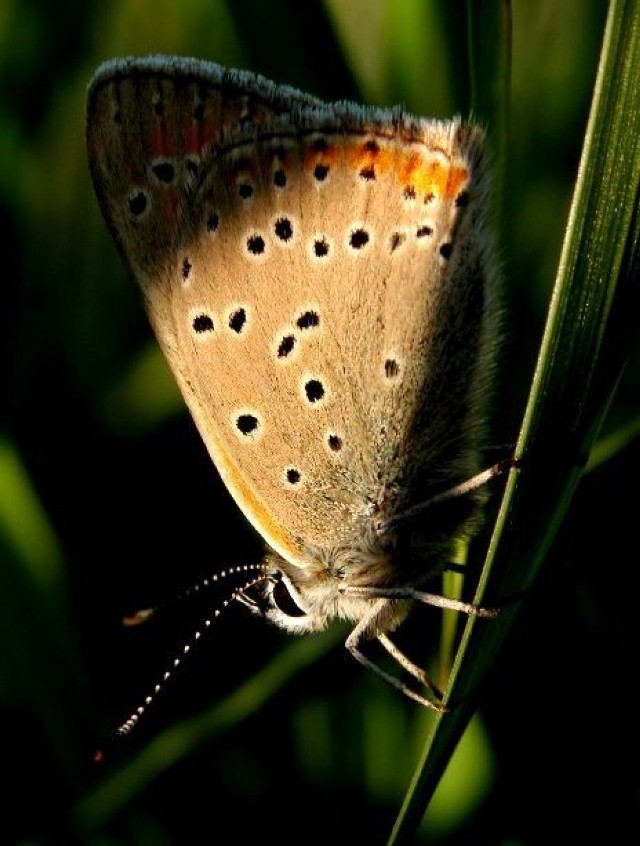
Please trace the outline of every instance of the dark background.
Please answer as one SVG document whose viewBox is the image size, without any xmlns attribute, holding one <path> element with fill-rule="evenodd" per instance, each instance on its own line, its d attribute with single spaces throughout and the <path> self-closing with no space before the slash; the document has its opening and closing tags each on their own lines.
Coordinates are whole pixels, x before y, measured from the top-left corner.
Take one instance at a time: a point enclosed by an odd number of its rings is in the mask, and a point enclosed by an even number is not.
<svg viewBox="0 0 640 846">
<path fill-rule="evenodd" d="M 178 844 L 195 842 L 384 843 L 418 758 L 426 728 L 426 715 L 353 663 L 345 651 L 322 640 L 293 641 L 232 607 L 128 740 L 113 740 L 113 729 L 139 704 L 190 634 L 224 597 L 216 593 L 168 611 L 159 621 L 133 630 L 119 626 L 123 613 L 167 598 L 224 565 L 260 560 L 262 547 L 221 484 L 152 339 L 137 292 L 122 268 L 92 196 L 83 138 L 85 91 L 95 67 L 106 57 L 155 52 L 191 55 L 250 69 L 329 99 L 352 98 L 384 106 L 400 102 L 421 115 L 444 116 L 469 110 L 463 5 L 414 0 L 311 3 L 216 0 L 107 2 L 4 0 L 0 18 L 0 209 L 3 265 L 0 313 L 0 412 L 0 764 L 7 781 L 0 803 L 0 843 Z M 623 436 L 638 417 L 639 358 L 635 350 L 602 432 L 613 434 L 613 455 L 585 476 L 543 571 L 484 695 L 482 708 L 432 806 L 421 834 L 431 843 L 545 844 L 552 836 L 620 842 L 640 824 L 637 711 L 631 686 L 638 666 L 638 445 Z M 501 439 L 515 437 L 540 341 L 584 133 L 606 11 L 604 1 L 514 2 L 512 114 L 504 197 L 506 226 L 502 241 L 508 336 L 496 413 Z M 421 615 L 424 637 L 438 638 L 437 614 Z M 101 766 L 92 762 L 95 748 L 105 750 Z M 225 711 L 219 705 L 239 690 Z"/>
</svg>

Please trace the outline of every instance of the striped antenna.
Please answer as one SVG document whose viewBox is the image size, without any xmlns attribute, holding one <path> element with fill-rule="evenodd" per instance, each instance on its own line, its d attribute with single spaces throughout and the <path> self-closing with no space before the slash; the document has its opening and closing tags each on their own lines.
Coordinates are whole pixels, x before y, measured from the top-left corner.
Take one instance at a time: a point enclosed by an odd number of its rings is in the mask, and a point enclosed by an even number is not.
<svg viewBox="0 0 640 846">
<path fill-rule="evenodd" d="M 209 587 L 210 583 L 232 575 L 252 570 L 260 570 L 260 574 L 232 592 L 214 612 L 204 622 L 201 628 L 195 631 L 183 647 L 180 654 L 174 659 L 172 665 L 163 675 L 161 679 L 139 707 L 118 727 L 116 734 L 120 736 L 127 735 L 135 728 L 141 718 L 148 708 L 158 697 L 192 648 L 196 644 L 212 625 L 213 620 L 218 618 L 224 610 L 234 601 L 239 601 L 252 606 L 253 602 L 244 596 L 245 592 L 255 585 L 268 579 L 268 567 L 263 564 L 255 564 L 229 568 L 188 589 L 181 594 L 182 598 L 187 598 L 204 587 Z M 136 625 L 152 616 L 161 605 L 156 608 L 148 609 L 139 612 L 133 617 L 135 621 L 128 625 Z"/>
<path fill-rule="evenodd" d="M 230 567 L 212 575 L 204 578 L 200 581 L 179 592 L 168 600 L 149 608 L 140 609 L 130 615 L 123 617 L 122 624 L 126 627 L 134 627 L 146 622 L 158 613 L 192 598 L 201 591 L 209 588 L 217 582 L 230 576 L 237 575 L 252 571 L 265 571 L 265 564 L 246 564 L 244 565 Z"/>
</svg>

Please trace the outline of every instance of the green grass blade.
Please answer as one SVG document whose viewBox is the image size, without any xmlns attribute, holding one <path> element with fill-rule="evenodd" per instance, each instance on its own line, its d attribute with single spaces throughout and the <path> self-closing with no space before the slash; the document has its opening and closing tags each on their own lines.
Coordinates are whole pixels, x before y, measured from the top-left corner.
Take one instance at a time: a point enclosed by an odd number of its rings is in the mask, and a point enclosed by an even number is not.
<svg viewBox="0 0 640 846">
<path fill-rule="evenodd" d="M 590 116 L 565 240 L 537 367 L 516 451 L 523 465 L 509 479 L 476 600 L 488 605 L 519 596 L 531 584 L 547 552 L 576 487 L 615 388 L 631 344 L 638 307 L 638 273 L 640 269 L 640 88 L 640 3 L 613 0 L 609 11 Z M 454 666 L 446 701 L 457 705 L 451 714 L 437 720 L 390 840 L 392 844 L 410 843 L 449 758 L 474 710 L 475 693 L 490 671 L 495 656 L 508 633 L 519 604 L 514 598 L 496 623 L 468 619 Z"/>
<path fill-rule="evenodd" d="M 2 648 L 0 659 L 0 703 L 22 708 L 46 740 L 47 749 L 58 766 L 61 779 L 72 785 L 79 779 L 80 763 L 77 740 L 85 726 L 84 715 L 87 710 L 86 692 L 83 685 L 77 646 L 69 621 L 68 575 L 63 555 L 57 538 L 19 454 L 10 440 L 0 433 L 0 641 Z"/>
<path fill-rule="evenodd" d="M 497 236 L 502 229 L 501 216 L 501 202 L 506 160 L 509 92 L 511 81 L 511 0 L 468 0 L 466 27 L 469 43 L 469 56 L 471 91 L 471 116 L 486 130 L 493 185 L 491 217 Z M 445 686 L 453 665 L 458 620 L 456 613 L 444 613 L 442 619 L 438 684 Z M 443 595 L 461 598 L 463 578 L 455 573 L 444 573 L 442 583 Z M 455 4 L 443 12 L 448 21 L 448 31 L 455 33 L 461 29 L 460 10 Z M 468 550 L 462 544 L 454 561 L 462 564 L 466 562 Z"/>
</svg>

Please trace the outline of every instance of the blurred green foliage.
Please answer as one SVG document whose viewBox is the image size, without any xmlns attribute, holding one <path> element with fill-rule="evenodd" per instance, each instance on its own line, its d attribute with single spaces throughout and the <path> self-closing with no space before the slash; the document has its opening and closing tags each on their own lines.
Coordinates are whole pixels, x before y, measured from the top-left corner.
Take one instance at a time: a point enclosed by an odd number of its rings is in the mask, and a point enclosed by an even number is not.
<svg viewBox="0 0 640 846">
<path fill-rule="evenodd" d="M 114 741 L 112 729 L 141 701 L 208 608 L 202 601 L 137 630 L 121 631 L 121 614 L 168 596 L 224 565 L 257 560 L 261 547 L 219 482 L 151 337 L 137 293 L 126 277 L 91 193 L 83 138 L 86 85 L 100 60 L 128 54 L 176 53 L 248 68 L 330 99 L 355 98 L 377 104 L 401 103 L 430 117 L 469 111 L 465 3 L 433 0 L 332 0 L 303 3 L 284 0 L 146 0 L 106 2 L 3 0 L 0 10 L 0 207 L 5 257 L 0 315 L 3 393 L 0 408 L 0 686 L 2 763 L 9 783 L 3 792 L 0 843 L 222 843 L 231 828 L 235 842 L 384 842 L 422 746 L 429 716 L 370 678 L 335 644 L 343 633 L 293 643 L 235 609 L 225 618 L 129 740 Z M 637 426 L 640 360 L 635 349 L 608 415 L 602 459 L 584 481 L 506 652 L 424 823 L 432 843 L 547 843 L 549 832 L 577 841 L 639 829 L 638 791 L 630 756 L 638 738 L 632 695 L 623 683 L 640 657 L 635 619 L 637 523 L 634 490 L 638 466 Z M 606 12 L 605 0 L 514 0 L 512 96 L 504 188 L 503 258 L 507 335 L 495 443 L 512 443 L 522 417 L 560 251 L 584 133 Z M 434 612 L 421 614 L 419 624 L 437 642 L 439 622 Z M 104 746 L 105 762 L 94 766 L 93 750 Z"/>
</svg>

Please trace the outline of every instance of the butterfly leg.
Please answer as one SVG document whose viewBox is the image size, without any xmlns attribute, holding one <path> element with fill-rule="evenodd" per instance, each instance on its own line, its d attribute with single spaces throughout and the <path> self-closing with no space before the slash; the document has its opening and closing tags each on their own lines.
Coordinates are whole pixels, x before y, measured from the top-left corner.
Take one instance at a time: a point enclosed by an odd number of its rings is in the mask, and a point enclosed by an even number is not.
<svg viewBox="0 0 640 846">
<path fill-rule="evenodd" d="M 380 633 L 377 637 L 380 643 L 396 662 L 411 675 L 427 688 L 436 698 L 442 700 L 443 694 L 429 678 L 426 672 L 411 661 L 393 642 L 386 634 Z"/>
<path fill-rule="evenodd" d="M 427 708 L 443 713 L 448 710 L 445 706 L 427 699 L 411 689 L 399 679 L 384 670 L 373 661 L 363 654 L 360 647 L 363 641 L 370 638 L 376 627 L 377 622 L 382 613 L 388 607 L 388 600 L 383 598 L 376 602 L 368 615 L 359 621 L 345 642 L 345 646 L 353 657 L 362 665 L 374 671 L 388 683 L 410 698 Z M 420 673 L 422 672 L 402 654 L 403 661 L 398 662 L 408 670 L 407 663 Z M 397 653 L 401 654 L 393 644 L 390 654 L 397 660 Z M 433 689 L 433 685 L 427 684 L 426 686 Z M 386 644 L 381 640 L 382 645 L 387 648 Z M 380 638 L 380 633 L 376 633 L 376 637 Z"/>
<path fill-rule="evenodd" d="M 496 619 L 500 613 L 500 608 L 487 608 L 440 595 L 422 591 L 409 587 L 399 587 L 395 588 L 344 586 L 340 589 L 342 593 L 373 598 L 382 598 L 394 600 L 412 600 L 444 609 L 458 611 L 467 615 L 490 619 Z"/>
<path fill-rule="evenodd" d="M 449 489 L 436 494 L 428 499 L 397 514 L 378 525 L 378 531 L 383 533 L 400 524 L 414 520 L 419 514 L 445 501 L 464 496 L 484 486 L 494 478 L 503 475 L 512 469 L 520 467 L 520 460 L 513 458 L 507 458 L 476 474 L 472 477 Z"/>
</svg>

